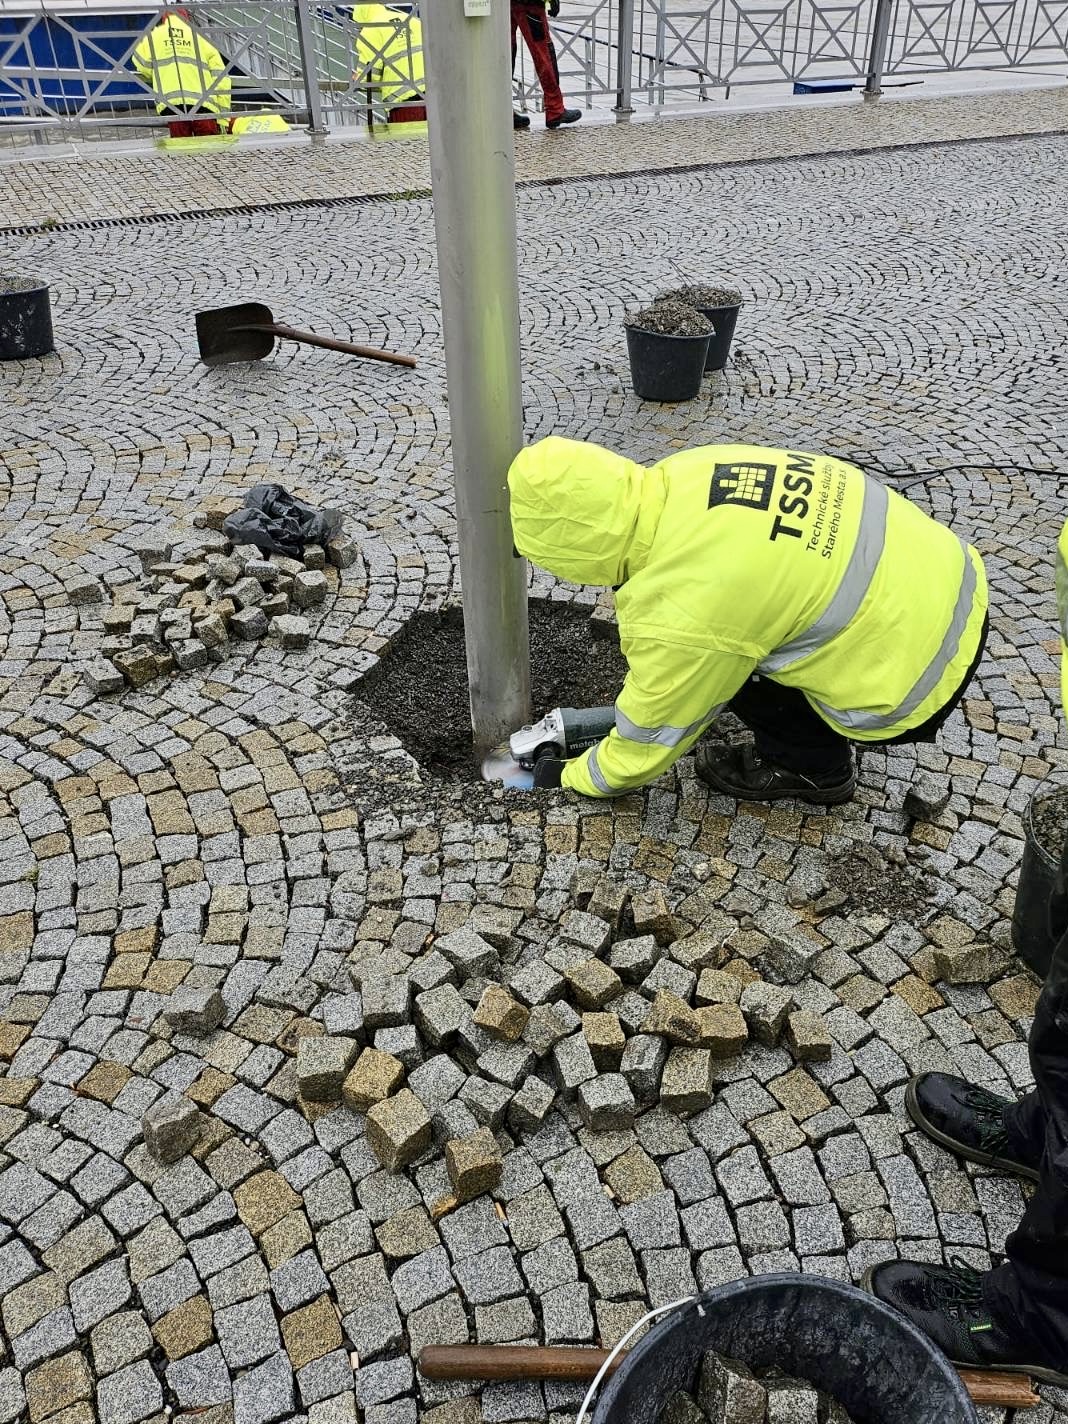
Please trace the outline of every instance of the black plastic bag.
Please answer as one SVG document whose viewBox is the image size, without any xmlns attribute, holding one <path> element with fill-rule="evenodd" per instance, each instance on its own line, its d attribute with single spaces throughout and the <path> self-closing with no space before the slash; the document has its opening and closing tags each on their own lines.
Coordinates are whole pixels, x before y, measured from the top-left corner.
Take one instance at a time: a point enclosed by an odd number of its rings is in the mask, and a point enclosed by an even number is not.
<svg viewBox="0 0 1068 1424">
<path fill-rule="evenodd" d="M 342 530 L 343 514 L 335 509 L 318 510 L 294 497 L 281 484 L 257 484 L 247 495 L 243 507 L 228 515 L 223 523 L 223 533 L 235 544 L 252 544 L 264 551 L 300 558 L 307 543 L 325 545 Z"/>
</svg>

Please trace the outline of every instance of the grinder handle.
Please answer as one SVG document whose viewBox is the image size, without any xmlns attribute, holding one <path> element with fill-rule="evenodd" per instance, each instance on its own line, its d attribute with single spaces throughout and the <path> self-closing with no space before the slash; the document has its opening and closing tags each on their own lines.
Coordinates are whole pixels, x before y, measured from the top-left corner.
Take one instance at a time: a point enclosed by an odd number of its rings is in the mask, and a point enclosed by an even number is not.
<svg viewBox="0 0 1068 1424">
<path fill-rule="evenodd" d="M 578 709 L 560 707 L 559 712 L 564 731 L 565 744 L 563 753 L 566 758 L 576 757 L 602 740 L 615 726 L 615 705 L 590 708 Z"/>
</svg>

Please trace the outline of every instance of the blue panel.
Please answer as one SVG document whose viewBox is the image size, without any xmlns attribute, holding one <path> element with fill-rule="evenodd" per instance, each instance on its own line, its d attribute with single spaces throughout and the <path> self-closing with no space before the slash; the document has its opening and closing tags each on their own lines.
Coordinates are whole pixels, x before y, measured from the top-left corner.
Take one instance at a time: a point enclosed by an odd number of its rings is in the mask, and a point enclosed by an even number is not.
<svg viewBox="0 0 1068 1424">
<path fill-rule="evenodd" d="M 0 47 L 16 35 L 25 34 L 23 42 L 7 58 L 11 68 L 27 67 L 32 56 L 43 98 L 55 109 L 75 112 L 90 93 L 96 92 L 100 108 L 129 107 L 131 95 L 145 103 L 143 87 L 135 80 L 113 80 L 97 92 L 91 79 L 92 71 L 106 71 L 129 50 L 150 19 L 150 12 L 106 16 L 77 15 L 66 17 L 63 25 L 42 16 L 25 32 L 25 20 L 0 16 Z M 0 116 L 32 116 L 33 109 L 17 100 L 17 91 L 0 80 Z M 60 70 L 83 69 L 89 77 L 85 80 L 61 77 Z M 90 44 L 79 44 L 71 31 L 93 37 Z"/>
</svg>

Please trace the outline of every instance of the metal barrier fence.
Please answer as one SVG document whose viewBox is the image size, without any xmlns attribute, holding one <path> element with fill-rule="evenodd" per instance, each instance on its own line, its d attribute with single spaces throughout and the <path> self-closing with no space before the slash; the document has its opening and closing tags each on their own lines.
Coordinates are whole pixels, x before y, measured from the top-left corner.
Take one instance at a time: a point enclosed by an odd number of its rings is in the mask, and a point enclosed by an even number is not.
<svg viewBox="0 0 1068 1424">
<path fill-rule="evenodd" d="M 875 96 L 888 76 L 902 79 L 965 71 L 1033 71 L 1063 75 L 1068 67 L 1068 3 L 1064 0 L 717 0 L 565 0 L 565 11 L 552 24 L 564 92 L 572 102 L 605 106 L 623 118 L 639 105 L 658 107 L 729 98 L 733 90 L 791 86 L 794 93 L 851 87 Z M 418 15 L 358 5 L 364 23 L 356 23 L 351 7 L 300 0 L 246 0 L 194 6 L 191 22 L 205 55 L 215 55 L 201 93 L 193 96 L 184 117 L 216 118 L 224 129 L 233 115 L 275 114 L 314 134 L 359 123 L 386 132 L 390 108 L 421 92 L 422 66 Z M 0 139 L 83 136 L 124 130 L 153 131 L 174 120 L 174 113 L 158 115 L 151 68 L 137 70 L 137 54 L 167 11 L 132 0 L 0 0 Z M 541 90 L 520 41 L 515 76 L 517 103 L 538 108 Z"/>
</svg>

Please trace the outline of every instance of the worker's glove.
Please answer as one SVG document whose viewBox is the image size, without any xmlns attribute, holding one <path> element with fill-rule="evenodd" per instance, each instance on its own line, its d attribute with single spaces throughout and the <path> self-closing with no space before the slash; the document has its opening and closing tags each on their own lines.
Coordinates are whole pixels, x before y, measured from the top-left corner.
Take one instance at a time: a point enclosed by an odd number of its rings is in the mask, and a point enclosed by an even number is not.
<svg viewBox="0 0 1068 1424">
<path fill-rule="evenodd" d="M 559 15 L 560 7 L 560 0 L 547 0 L 547 8 L 549 16 L 554 19 Z"/>
<path fill-rule="evenodd" d="M 561 787 L 562 773 L 567 761 L 552 757 L 548 755 L 544 755 L 535 762 L 533 770 L 534 787 L 545 788 L 556 788 Z"/>
</svg>

